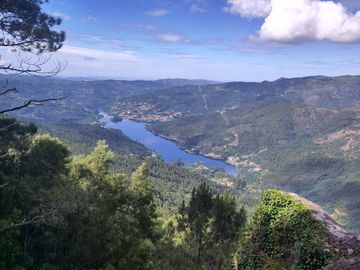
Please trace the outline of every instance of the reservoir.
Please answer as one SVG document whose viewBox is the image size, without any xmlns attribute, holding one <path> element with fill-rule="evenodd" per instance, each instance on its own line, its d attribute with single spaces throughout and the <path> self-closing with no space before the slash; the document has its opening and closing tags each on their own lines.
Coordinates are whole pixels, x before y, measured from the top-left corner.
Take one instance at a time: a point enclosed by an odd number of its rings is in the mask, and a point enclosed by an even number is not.
<svg viewBox="0 0 360 270">
<path fill-rule="evenodd" d="M 198 154 L 193 153 L 189 153 L 177 147 L 176 143 L 174 142 L 155 135 L 146 129 L 145 123 L 137 122 L 129 120 L 125 120 L 118 122 L 113 122 L 112 117 L 107 114 L 103 112 L 99 112 L 102 117 L 101 121 L 107 129 L 108 128 L 117 129 L 121 131 L 131 139 L 140 143 L 153 150 L 157 153 L 163 158 L 165 162 L 170 163 L 180 160 L 186 165 L 188 165 L 199 162 L 205 166 L 209 167 L 213 167 L 222 168 L 228 173 L 232 175 L 236 175 L 237 173 L 235 166 L 230 165 L 222 161 L 209 158 L 203 156 Z"/>
</svg>

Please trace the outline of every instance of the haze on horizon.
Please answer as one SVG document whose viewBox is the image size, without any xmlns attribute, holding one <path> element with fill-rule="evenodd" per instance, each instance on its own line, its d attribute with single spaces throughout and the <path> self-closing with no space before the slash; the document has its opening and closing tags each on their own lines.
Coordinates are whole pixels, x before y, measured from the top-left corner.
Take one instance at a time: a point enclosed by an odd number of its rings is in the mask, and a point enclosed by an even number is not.
<svg viewBox="0 0 360 270">
<path fill-rule="evenodd" d="M 105 2 L 78 0 L 49 1 L 44 7 L 47 12 L 63 18 L 61 29 L 67 31 L 67 40 L 64 46 L 52 59 L 67 61 L 67 68 L 59 75 L 63 77 L 88 77 L 130 79 L 149 79 L 172 78 L 204 79 L 220 81 L 254 81 L 273 80 L 283 77 L 298 77 L 316 75 L 326 75 L 330 76 L 359 74 L 360 61 L 360 1 L 354 0 L 329 1 L 311 0 L 221 0 L 217 1 L 203 0 L 144 0 L 122 1 L 109 0 Z"/>
</svg>

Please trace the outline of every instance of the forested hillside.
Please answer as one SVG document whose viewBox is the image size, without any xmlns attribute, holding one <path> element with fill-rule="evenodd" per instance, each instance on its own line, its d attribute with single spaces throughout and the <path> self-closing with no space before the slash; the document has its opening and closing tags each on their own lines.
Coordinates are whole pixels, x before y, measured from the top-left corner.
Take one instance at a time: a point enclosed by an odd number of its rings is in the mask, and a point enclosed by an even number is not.
<svg viewBox="0 0 360 270">
<path fill-rule="evenodd" d="M 236 199 L 229 190 L 212 189 L 203 177 L 186 200 L 172 202 L 170 197 L 159 197 L 158 193 L 166 195 L 169 187 L 162 191 L 153 179 L 171 180 L 170 175 L 162 175 L 168 170 L 147 160 L 130 176 L 110 168 L 114 155 L 103 140 L 98 142 L 96 147 L 87 155 L 70 156 L 67 147 L 58 139 L 45 134 L 36 134 L 36 126 L 23 124 L 7 117 L 0 117 L 2 143 L 0 150 L 7 158 L 0 158 L 0 206 L 2 210 L 0 216 L 0 269 L 197 269 L 230 269 L 235 266 L 244 269 L 263 269 L 264 264 L 270 267 L 297 267 L 301 269 L 320 269 L 342 255 L 353 257 L 359 254 L 359 244 L 353 236 L 337 225 L 339 230 L 346 235 L 349 242 L 331 242 L 331 250 L 324 242 L 334 241 L 327 228 L 327 223 L 315 219 L 307 205 L 292 196 L 275 191 L 269 191 L 263 194 L 262 199 L 250 223 L 246 224 L 246 211 L 236 203 Z M 185 179 L 184 171 L 176 166 L 171 171 Z M 343 245 L 350 245 L 352 252 L 343 254 Z M 173 203 L 178 206 L 178 210 L 164 211 Z M 177 190 L 184 194 L 187 190 Z M 182 181 L 181 186 L 187 182 Z"/>
<path fill-rule="evenodd" d="M 274 187 L 301 194 L 325 207 L 336 218 L 354 230 L 359 230 L 359 205 L 358 196 L 360 189 L 360 182 L 357 171 L 360 156 L 359 117 L 359 88 L 360 82 L 358 76 L 331 77 L 314 77 L 291 79 L 281 79 L 273 82 L 253 83 L 238 82 L 205 86 L 191 86 L 177 87 L 170 91 L 159 90 L 147 95 L 131 97 L 118 104 L 113 105 L 112 110 L 117 116 L 150 122 L 149 129 L 155 133 L 175 141 L 183 148 L 224 160 L 238 167 L 242 176 L 250 183 L 257 182 L 260 187 Z"/>
<path fill-rule="evenodd" d="M 106 130 L 98 125 L 98 110 L 102 109 L 110 111 L 121 118 L 150 122 L 149 129 L 153 132 L 176 141 L 180 147 L 226 161 L 237 166 L 240 172 L 236 186 L 241 185 L 245 181 L 250 190 L 267 187 L 274 187 L 298 193 L 320 204 L 336 218 L 351 229 L 359 231 L 359 204 L 358 200 L 359 184 L 357 169 L 359 162 L 360 138 L 358 133 L 359 115 L 356 105 L 359 101 L 358 92 L 359 79 L 355 76 L 347 76 L 334 78 L 324 77 L 313 77 L 293 79 L 281 79 L 274 82 L 252 83 L 233 83 L 209 85 L 183 86 L 167 89 L 171 85 L 185 83 L 199 83 L 190 81 L 174 80 L 150 82 L 142 81 L 75 81 L 32 78 L 24 76 L 2 77 L 18 87 L 19 91 L 2 99 L 3 105 L 9 102 L 21 103 L 29 97 L 36 98 L 54 96 L 69 92 L 69 96 L 61 102 L 45 103 L 40 110 L 28 108 L 17 113 L 19 117 L 42 124 L 46 131 L 58 136 L 70 145 L 85 149 L 100 139 L 107 139 L 112 150 L 116 152 L 146 156 L 152 155 L 149 151 L 139 144 L 130 140 L 117 131 Z"/>
<path fill-rule="evenodd" d="M 44 104 L 42 110 L 36 110 L 26 109 L 18 112 L 18 115 L 29 120 L 46 123 L 67 120 L 87 123 L 92 121 L 96 121 L 98 110 L 107 110 L 116 100 L 135 95 L 140 95 L 161 89 L 168 89 L 175 86 L 210 83 L 208 81 L 196 80 L 174 79 L 151 81 L 131 81 L 109 80 L 82 80 L 78 81 L 54 78 L 41 78 L 29 76 L 9 75 L 0 74 L 0 81 L 5 83 L 8 82 L 7 88 L 16 88 L 17 92 L 4 96 L 0 101 L 0 106 L 3 107 L 10 104 L 15 104 L 20 105 L 30 99 L 56 97 L 66 96 L 66 100 L 54 104 L 50 103 Z"/>
</svg>

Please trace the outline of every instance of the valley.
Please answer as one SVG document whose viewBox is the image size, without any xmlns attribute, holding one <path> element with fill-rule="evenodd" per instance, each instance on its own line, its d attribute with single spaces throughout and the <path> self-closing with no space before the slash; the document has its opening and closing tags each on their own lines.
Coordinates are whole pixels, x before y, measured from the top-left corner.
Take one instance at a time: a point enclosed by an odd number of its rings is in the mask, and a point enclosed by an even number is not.
<svg viewBox="0 0 360 270">
<path fill-rule="evenodd" d="M 18 76 L 8 78 L 10 82 L 18 86 L 20 95 L 19 102 L 29 97 L 58 96 L 67 91 L 70 97 L 60 103 L 45 104 L 39 111 L 31 108 L 18 112 L 17 116 L 42 125 L 46 131 L 70 142 L 77 140 L 75 148 L 80 149 L 79 144 L 88 141 L 88 146 L 83 148 L 93 147 L 98 139 L 109 139 L 111 148 L 123 155 L 133 154 L 142 158 L 155 154 L 145 146 L 146 138 L 142 138 L 142 144 L 119 132 L 102 130 L 98 126 L 98 108 L 102 109 L 120 120 L 125 119 L 147 123 L 146 128 L 154 134 L 175 142 L 179 148 L 208 157 L 215 167 L 224 167 L 229 173 L 231 166 L 237 167 L 238 173 L 236 177 L 208 168 L 194 167 L 213 183 L 220 186 L 238 189 L 239 194 L 247 190 L 240 200 L 244 202 L 250 197 L 249 210 L 262 189 L 274 187 L 291 192 L 295 192 L 319 204 L 341 222 L 354 230 L 359 230 L 360 202 L 358 196 L 360 189 L 360 179 L 357 171 L 360 161 L 359 111 L 357 105 L 360 101 L 360 77 L 354 76 L 332 77 L 312 77 L 292 79 L 282 79 L 272 82 L 252 83 L 236 82 L 221 84 L 199 85 L 197 81 L 178 80 L 148 81 L 83 81 L 43 80 Z M 202 157 L 190 160 L 193 162 L 200 161 Z M 162 151 L 166 154 L 168 147 L 164 146 Z M 86 132 L 86 127 L 97 131 Z M 61 130 L 73 130 L 66 134 Z M 219 165 L 223 161 L 230 165 Z"/>
<path fill-rule="evenodd" d="M 275 187 L 300 194 L 320 204 L 336 217 L 353 229 L 357 230 L 359 223 L 359 211 L 360 201 L 349 194 L 349 187 L 356 195 L 360 190 L 360 186 L 357 171 L 359 164 L 358 108 L 359 100 L 359 77 L 354 76 L 334 77 L 312 77 L 292 79 L 281 79 L 273 82 L 253 83 L 230 83 L 198 87 L 192 86 L 177 87 L 167 92 L 160 90 L 148 95 L 126 98 L 122 103 L 113 105 L 111 111 L 121 117 L 141 121 L 147 121 L 149 130 L 166 138 L 174 140 L 181 147 L 207 156 L 222 159 L 238 167 L 240 177 L 247 179 L 247 183 L 264 187 Z M 206 94 L 206 107 L 202 104 Z"/>
<path fill-rule="evenodd" d="M 0 270 L 332 270 L 360 270 L 360 58 L 360 5 L 353 0 L 224 0 L 220 1 L 198 0 L 105 1 L 0 0 Z"/>
<path fill-rule="evenodd" d="M 237 176 L 236 167 L 227 164 L 218 160 L 208 158 L 189 152 L 179 149 L 175 143 L 155 135 L 148 131 L 143 123 L 126 120 L 119 122 L 115 122 L 110 116 L 103 112 L 99 115 L 103 118 L 99 121 L 107 128 L 120 130 L 131 139 L 141 143 L 150 149 L 154 150 L 156 154 L 160 155 L 165 162 L 170 163 L 174 163 L 178 162 L 185 165 L 193 165 L 202 170 L 209 170 L 209 167 L 221 169 L 231 175 Z"/>
</svg>

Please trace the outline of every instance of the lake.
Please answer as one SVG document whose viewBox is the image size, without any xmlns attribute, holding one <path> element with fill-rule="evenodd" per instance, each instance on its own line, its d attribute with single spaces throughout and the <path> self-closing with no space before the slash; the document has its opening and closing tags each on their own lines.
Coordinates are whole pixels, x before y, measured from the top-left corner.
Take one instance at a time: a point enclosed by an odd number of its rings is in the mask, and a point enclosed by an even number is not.
<svg viewBox="0 0 360 270">
<path fill-rule="evenodd" d="M 170 163 L 180 160 L 186 165 L 190 165 L 198 162 L 208 167 L 213 167 L 222 168 L 228 173 L 232 175 L 236 175 L 237 173 L 235 166 L 230 165 L 222 161 L 213 159 L 197 154 L 193 153 L 189 153 L 177 147 L 176 143 L 172 141 L 163 138 L 154 134 L 146 129 L 146 124 L 129 120 L 125 120 L 118 122 L 113 122 L 111 116 L 103 112 L 99 112 L 102 117 L 101 121 L 107 129 L 108 128 L 117 129 L 122 131 L 126 135 L 133 140 L 138 142 L 153 150 L 157 153 L 163 158 L 165 162 Z"/>
</svg>

